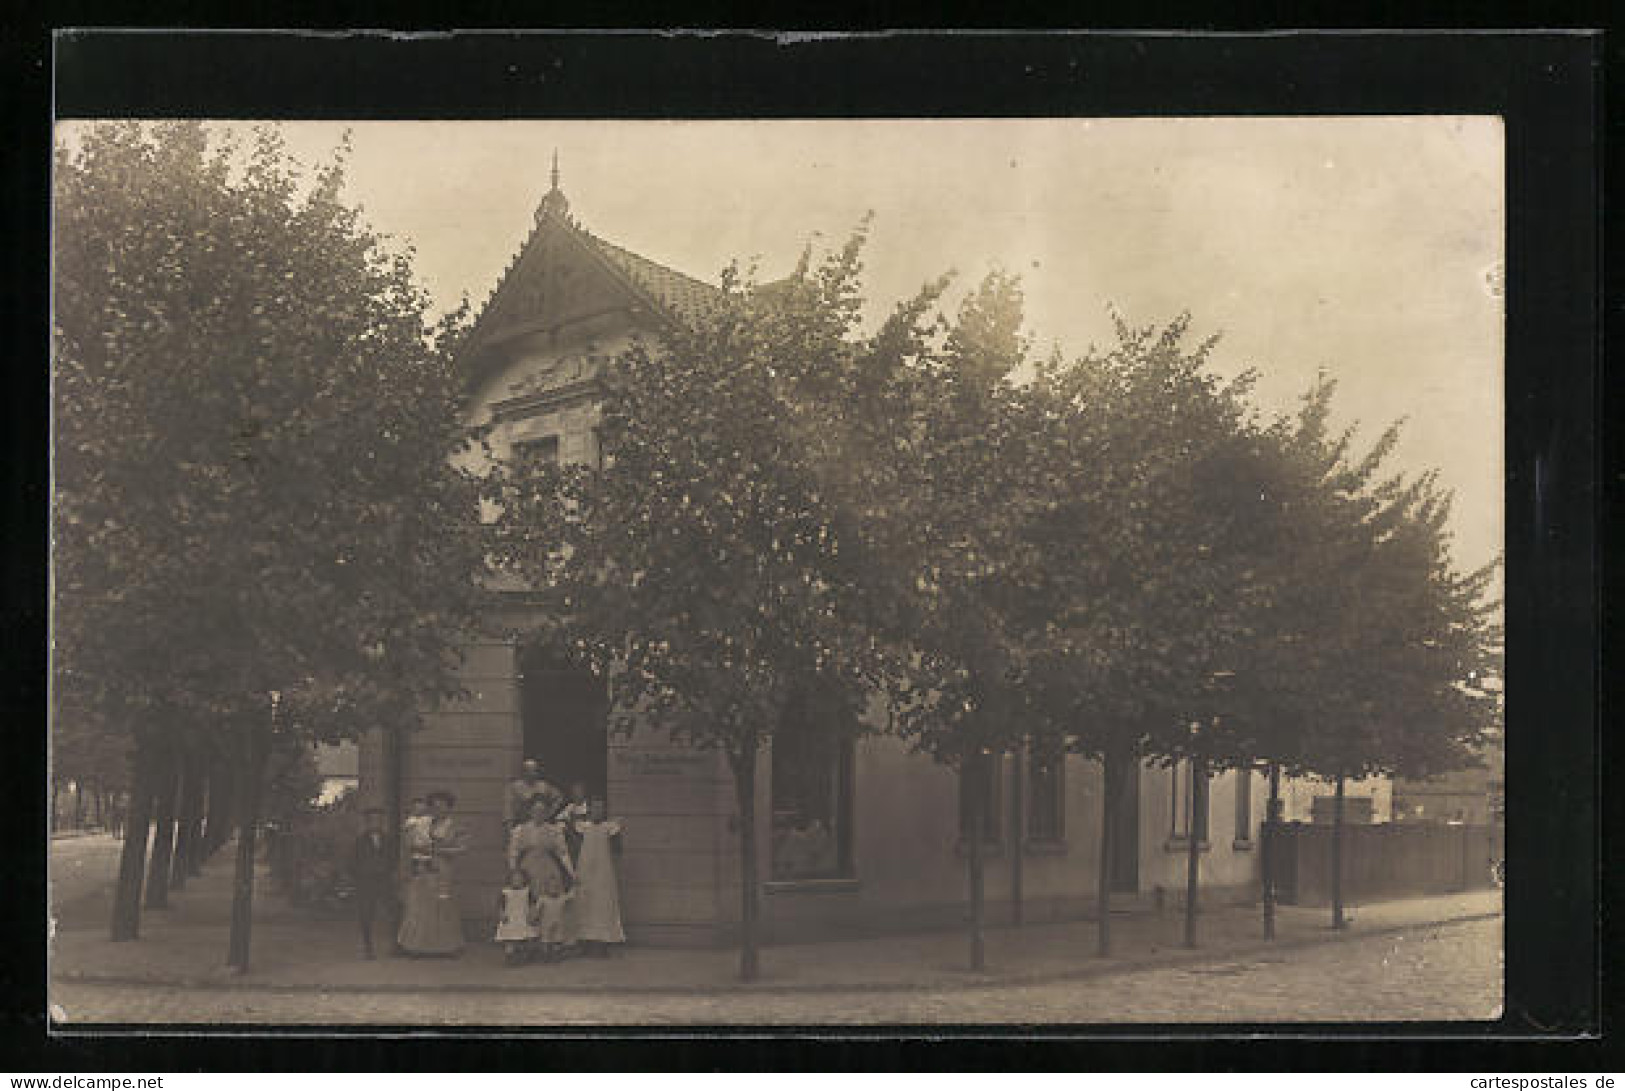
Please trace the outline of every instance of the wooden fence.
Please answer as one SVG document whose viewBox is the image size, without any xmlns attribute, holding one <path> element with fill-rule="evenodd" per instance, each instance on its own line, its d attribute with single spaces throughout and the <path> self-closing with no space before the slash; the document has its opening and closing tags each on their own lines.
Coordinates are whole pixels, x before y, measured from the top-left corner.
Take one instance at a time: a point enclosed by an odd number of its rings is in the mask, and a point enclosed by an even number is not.
<svg viewBox="0 0 1625 1091">
<path fill-rule="evenodd" d="M 1498 825 L 1459 825 L 1423 823 L 1346 824 L 1341 847 L 1344 899 L 1353 902 L 1419 894 L 1445 893 L 1486 888 L 1493 884 L 1493 866 L 1504 854 L 1504 829 Z M 1278 897 L 1283 903 L 1304 905 L 1329 904 L 1331 897 L 1333 827 L 1328 824 L 1284 823 L 1279 829 L 1278 851 L 1274 852 Z"/>
</svg>

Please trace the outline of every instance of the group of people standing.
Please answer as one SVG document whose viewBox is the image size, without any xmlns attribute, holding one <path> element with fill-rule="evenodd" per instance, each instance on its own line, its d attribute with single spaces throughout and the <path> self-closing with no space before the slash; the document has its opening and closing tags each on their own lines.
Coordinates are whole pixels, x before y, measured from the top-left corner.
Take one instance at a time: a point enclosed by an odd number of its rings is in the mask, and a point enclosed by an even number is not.
<svg viewBox="0 0 1625 1091">
<path fill-rule="evenodd" d="M 542 778 L 536 761 L 526 759 L 519 778 L 509 786 L 505 802 L 508 877 L 498 901 L 498 925 L 494 939 L 504 944 L 510 966 L 540 958 L 544 961 L 557 961 L 570 948 L 605 957 L 611 944 L 623 942 L 615 858 L 619 850 L 620 823 L 608 819 L 603 798 L 587 799 L 584 787 L 576 784 L 566 798 Z"/>
<path fill-rule="evenodd" d="M 557 962 L 570 949 L 605 957 L 611 944 L 625 942 L 620 915 L 616 858 L 619 853 L 620 823 L 608 819 L 602 798 L 587 799 L 584 787 L 576 784 L 567 796 L 543 779 L 537 761 L 526 759 L 519 778 L 508 785 L 504 801 L 507 877 L 498 899 L 495 940 L 504 945 L 509 966 L 538 959 Z M 457 955 L 464 945 L 461 912 L 456 890 L 456 861 L 468 845 L 452 814 L 457 801 L 451 792 L 438 791 L 414 802 L 401 830 L 403 876 L 400 887 L 401 916 L 395 939 L 397 952 L 408 955 Z M 369 809 L 356 844 L 354 870 L 364 958 L 374 958 L 373 927 L 391 898 L 396 862 L 392 841 L 384 835 L 381 808 Z"/>
</svg>

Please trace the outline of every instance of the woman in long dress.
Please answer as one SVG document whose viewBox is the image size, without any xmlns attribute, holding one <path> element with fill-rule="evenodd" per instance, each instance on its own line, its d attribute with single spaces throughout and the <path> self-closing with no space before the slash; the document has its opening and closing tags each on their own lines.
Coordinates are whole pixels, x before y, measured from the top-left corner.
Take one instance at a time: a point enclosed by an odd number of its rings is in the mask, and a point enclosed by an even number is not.
<svg viewBox="0 0 1625 1091">
<path fill-rule="evenodd" d="M 511 831 L 508 849 L 508 866 L 524 873 L 529 883 L 533 898 L 541 908 L 543 919 L 539 921 L 540 940 L 555 949 L 574 940 L 569 933 L 565 897 L 574 885 L 575 873 L 564 832 L 560 824 L 552 820 L 552 801 L 540 797 L 534 801 L 528 818 Z"/>
<path fill-rule="evenodd" d="M 461 951 L 463 940 L 461 913 L 456 895 L 454 858 L 464 850 L 462 835 L 451 816 L 456 797 L 442 790 L 429 796 L 430 820 L 411 840 L 411 873 L 407 879 L 398 944 L 404 953 L 416 955 L 455 955 Z"/>
<path fill-rule="evenodd" d="M 622 824 L 607 818 L 602 798 L 592 800 L 590 819 L 578 824 L 581 840 L 577 894 L 574 900 L 572 916 L 576 939 L 595 955 L 602 957 L 608 954 L 608 944 L 625 942 L 620 913 L 618 882 L 615 857 Z"/>
</svg>

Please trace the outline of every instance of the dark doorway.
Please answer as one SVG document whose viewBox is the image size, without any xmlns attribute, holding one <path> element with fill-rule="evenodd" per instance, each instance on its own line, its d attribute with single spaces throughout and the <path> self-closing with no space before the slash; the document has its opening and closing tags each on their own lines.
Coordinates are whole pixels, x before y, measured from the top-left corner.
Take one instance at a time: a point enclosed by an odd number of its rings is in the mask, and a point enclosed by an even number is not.
<svg viewBox="0 0 1625 1091">
<path fill-rule="evenodd" d="M 1140 786 L 1141 770 L 1138 762 L 1125 762 L 1126 767 L 1111 770 L 1111 775 L 1117 779 L 1118 807 L 1114 815 L 1110 883 L 1111 891 L 1117 893 L 1134 893 L 1138 891 L 1140 844 Z"/>
<path fill-rule="evenodd" d="M 607 771 L 606 696 L 604 684 L 588 670 L 559 662 L 541 649 L 531 648 L 520 653 L 520 695 L 524 756 L 540 761 L 545 779 L 563 792 L 579 781 L 590 796 L 607 797 Z"/>
</svg>

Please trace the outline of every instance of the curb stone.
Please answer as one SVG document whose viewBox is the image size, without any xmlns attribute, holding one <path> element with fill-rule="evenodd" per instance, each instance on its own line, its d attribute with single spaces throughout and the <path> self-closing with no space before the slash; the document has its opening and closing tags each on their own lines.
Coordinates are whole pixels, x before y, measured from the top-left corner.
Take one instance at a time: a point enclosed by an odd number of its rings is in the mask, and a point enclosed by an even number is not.
<svg viewBox="0 0 1625 1091">
<path fill-rule="evenodd" d="M 1161 968 L 1176 969 L 1205 962 L 1247 957 L 1270 951 L 1293 950 L 1335 942 L 1379 937 L 1415 930 L 1501 919 L 1502 912 L 1481 912 L 1433 920 L 1381 926 L 1364 931 L 1352 928 L 1340 934 L 1331 930 L 1230 948 L 1169 949 L 1169 954 L 1106 961 L 1065 969 L 1010 973 L 961 971 L 962 980 L 855 982 L 808 982 L 704 983 L 669 985 L 498 983 L 444 985 L 393 983 L 334 983 L 255 982 L 251 976 L 168 977 L 161 975 L 100 974 L 93 971 L 68 971 L 55 976 L 52 984 L 164 987 L 216 991 L 255 991 L 271 993 L 368 994 L 436 993 L 441 994 L 596 995 L 697 996 L 701 995 L 770 994 L 900 993 L 987 988 L 1006 988 L 1109 977 Z"/>
</svg>

